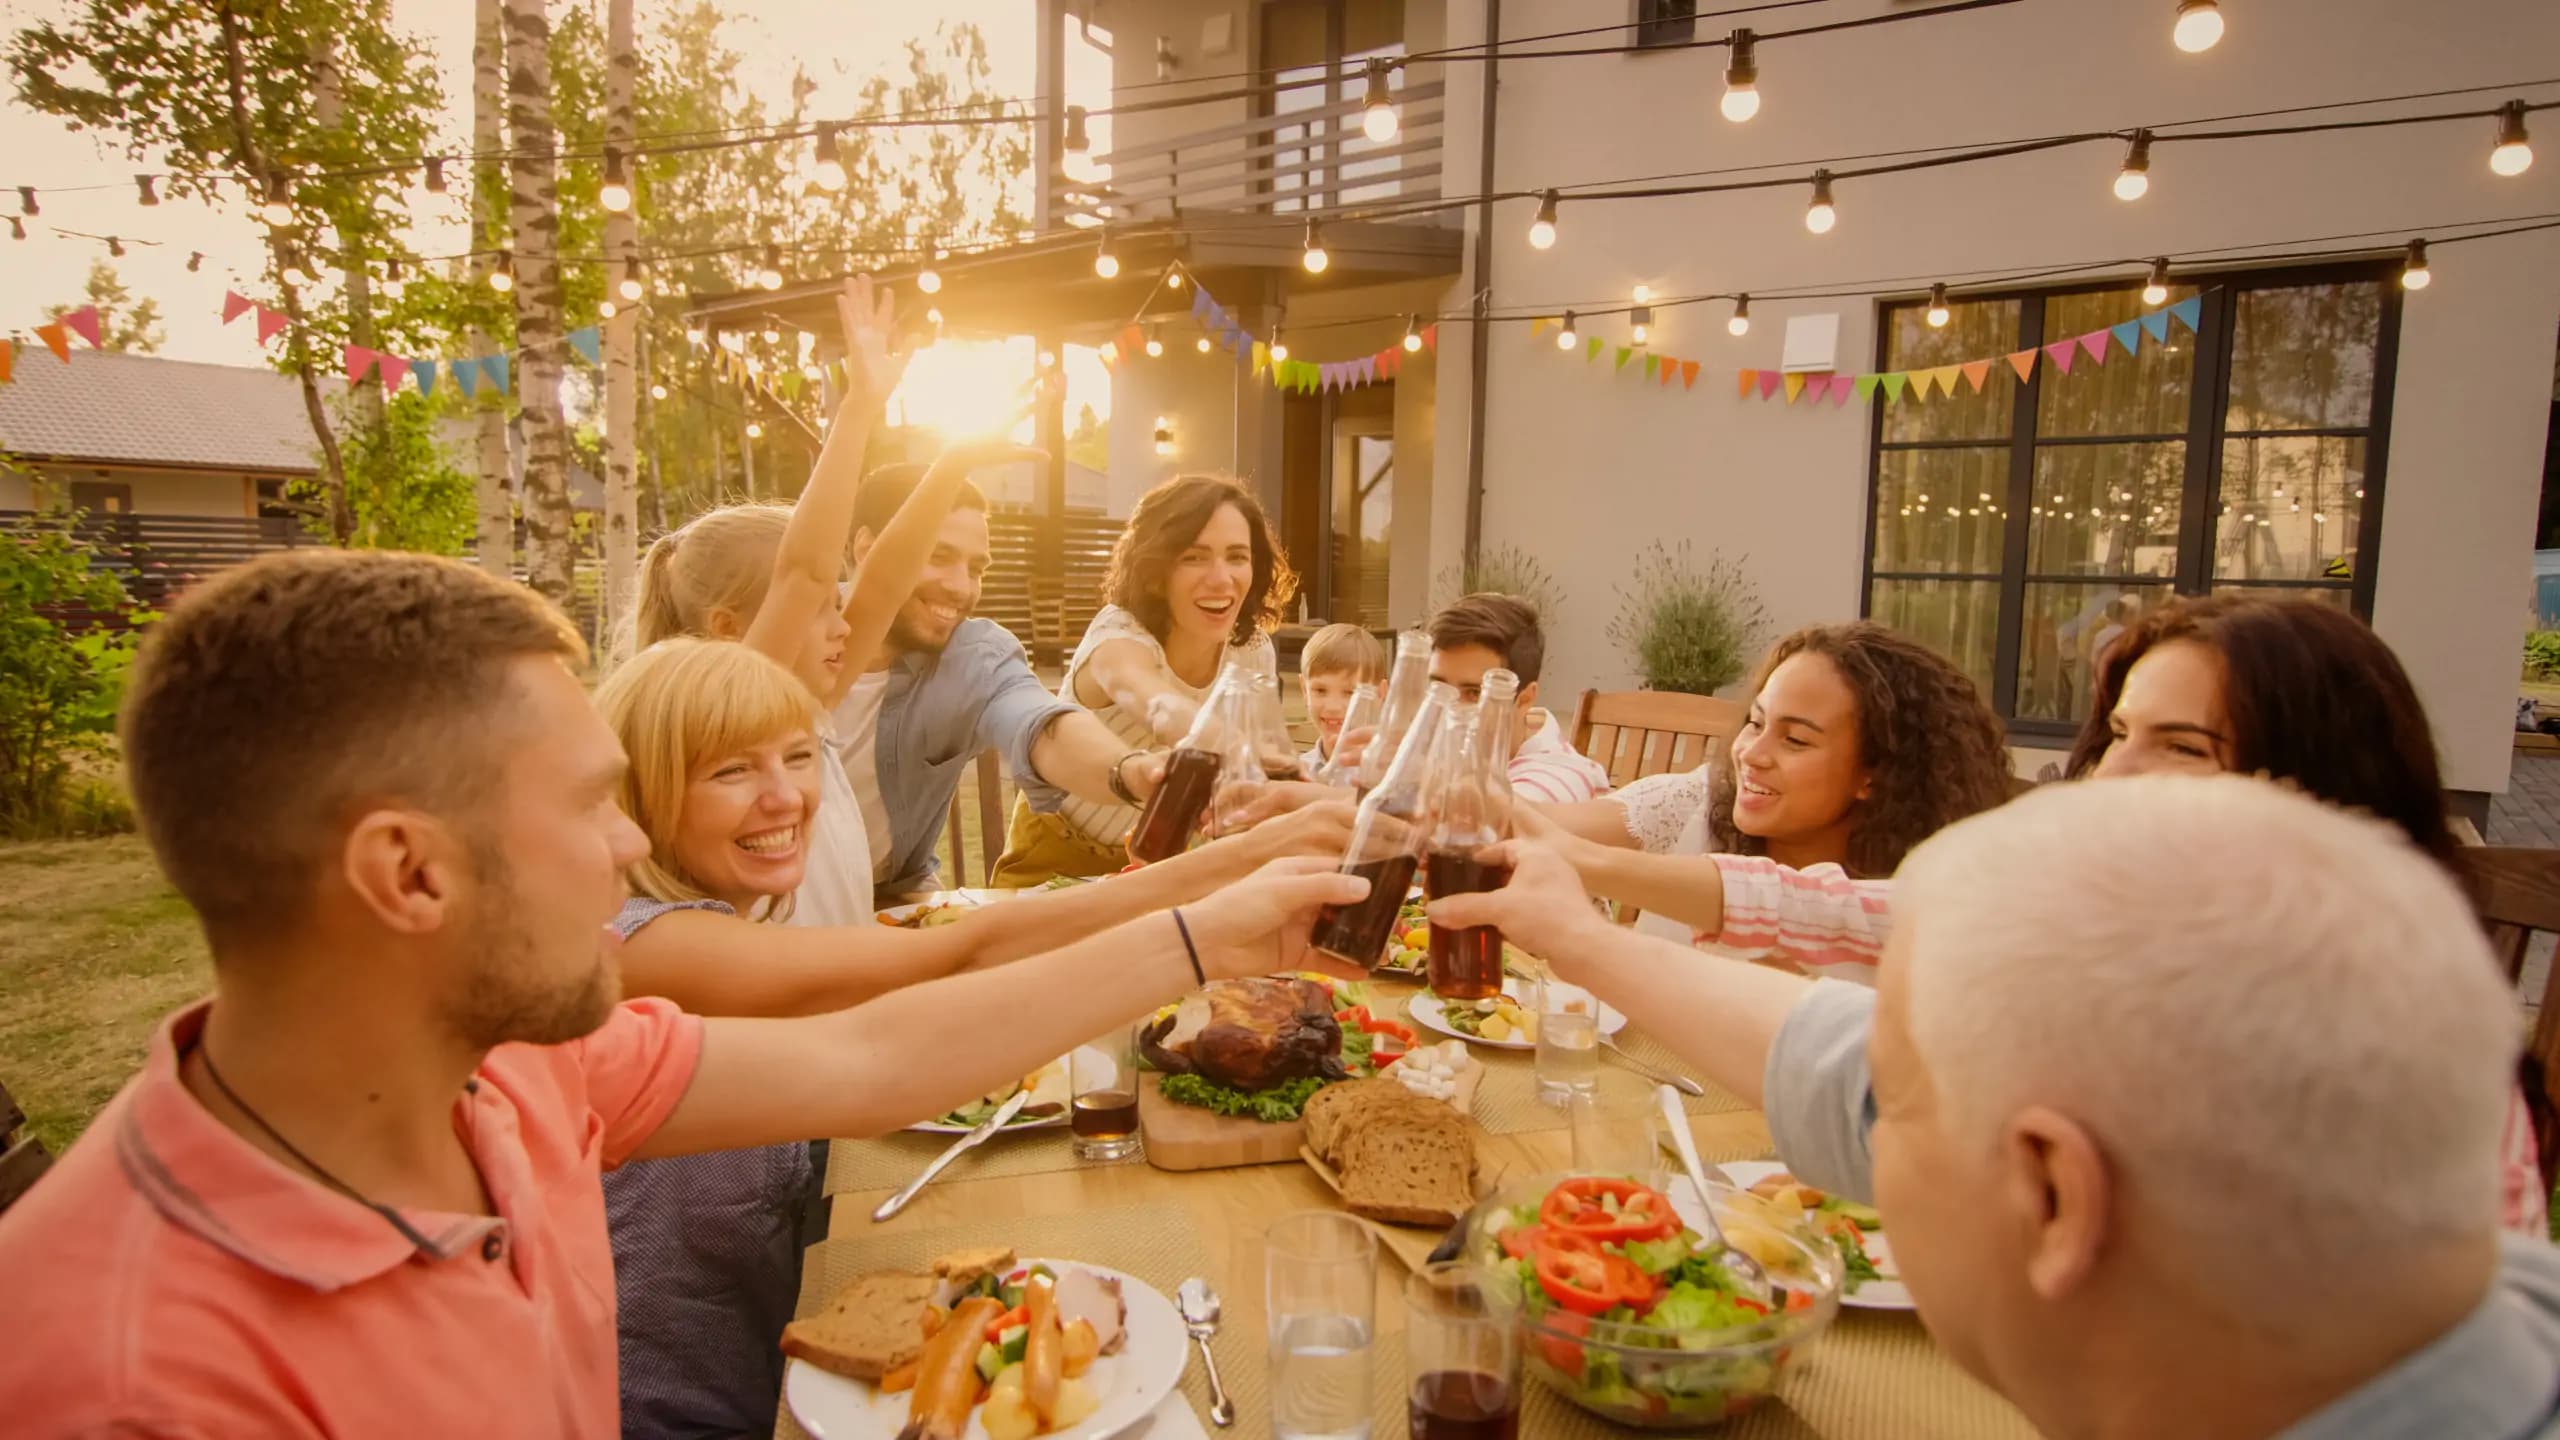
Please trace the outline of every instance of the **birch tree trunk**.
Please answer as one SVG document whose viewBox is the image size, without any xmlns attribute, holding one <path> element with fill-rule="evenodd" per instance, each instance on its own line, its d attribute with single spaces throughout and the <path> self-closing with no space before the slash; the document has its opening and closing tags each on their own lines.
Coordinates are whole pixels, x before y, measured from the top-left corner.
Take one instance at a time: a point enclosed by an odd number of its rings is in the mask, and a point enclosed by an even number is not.
<svg viewBox="0 0 2560 1440">
<path fill-rule="evenodd" d="M 377 348 L 370 284 L 369 259 L 360 243 L 349 237 L 352 226 L 339 220 L 341 275 L 349 313 L 349 343 L 368 350 Z M 324 130 L 337 130 L 344 122 L 343 84 L 334 36 L 323 34 L 315 39 L 313 53 L 313 119 Z M 351 401 L 360 424 L 378 431 L 384 420 L 383 392 L 369 383 L 351 386 Z M 373 537 L 369 526 L 363 541 L 369 546 Z M 360 195 L 354 203 L 364 203 Z"/>
<path fill-rule="evenodd" d="M 663 493 L 659 473 L 659 439 L 655 431 L 655 358 L 650 332 L 646 326 L 640 326 L 637 346 L 638 384 L 643 393 L 637 403 L 641 411 L 640 429 L 649 436 L 645 470 L 640 476 L 638 506 L 641 518 L 652 534 L 663 534 L 667 527 Z"/>
<path fill-rule="evenodd" d="M 618 310 L 605 324 L 605 458 L 603 535 L 604 583 L 600 649 L 619 644 L 636 594 L 637 559 L 636 444 L 638 385 L 634 343 L 642 312 L 638 305 L 617 299 Z M 620 260 L 620 269 L 608 265 L 609 283 L 633 272 L 638 262 L 637 162 L 632 153 L 636 63 L 632 0 L 608 0 L 605 141 L 607 153 L 621 157 L 624 177 L 635 190 L 634 204 L 619 212 L 607 211 L 603 224 L 605 254 Z"/>
<path fill-rule="evenodd" d="M 568 485 L 568 452 L 561 398 L 564 342 L 558 248 L 556 136 L 550 112 L 549 25 L 545 0 L 506 0 L 510 195 L 519 404 L 527 447 L 521 487 L 527 534 L 529 583 L 566 614 L 574 604 L 573 521 Z"/>
<path fill-rule="evenodd" d="M 512 575 L 514 559 L 514 519 L 509 489 L 510 471 L 506 397 L 503 391 L 475 405 L 477 463 L 477 560 L 483 571 L 504 579 Z M 504 0 L 477 0 L 473 52 L 473 152 L 492 157 L 505 148 Z M 506 212 L 503 166 L 491 158 L 475 163 L 472 174 L 472 251 L 486 250 L 502 235 Z M 466 331 L 466 355 L 487 353 L 489 338 L 475 325 Z M 494 263 L 491 256 L 479 255 L 471 265 L 473 282 L 484 285 Z"/>
</svg>

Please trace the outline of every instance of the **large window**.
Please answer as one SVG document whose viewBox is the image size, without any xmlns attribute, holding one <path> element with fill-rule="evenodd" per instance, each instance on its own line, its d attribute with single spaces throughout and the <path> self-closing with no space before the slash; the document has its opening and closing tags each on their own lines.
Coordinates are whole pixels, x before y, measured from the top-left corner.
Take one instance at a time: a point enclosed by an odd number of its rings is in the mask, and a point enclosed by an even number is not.
<svg viewBox="0 0 2560 1440">
<path fill-rule="evenodd" d="M 2164 340 L 2142 331 L 2138 349 L 2060 372 L 2041 347 L 2153 314 L 2134 286 L 1974 298 L 1954 305 L 1945 327 L 1929 327 L 1922 304 L 1889 304 L 1879 318 L 1879 368 L 1886 373 L 1925 370 L 2033 350 L 2039 355 L 2027 381 L 1996 359 L 1979 390 L 1959 379 L 1954 395 L 1875 406 L 1866 602 L 1869 616 L 1934 646 L 1964 666 L 2020 732 L 2067 732 L 2086 716 L 2092 671 L 2129 619 L 2175 595 L 2241 590 L 2304 594 L 2369 614 L 2400 292 L 2384 265 L 2204 277 L 2173 288 L 2166 304 L 2197 300 L 2197 326 L 2169 323 Z"/>
</svg>

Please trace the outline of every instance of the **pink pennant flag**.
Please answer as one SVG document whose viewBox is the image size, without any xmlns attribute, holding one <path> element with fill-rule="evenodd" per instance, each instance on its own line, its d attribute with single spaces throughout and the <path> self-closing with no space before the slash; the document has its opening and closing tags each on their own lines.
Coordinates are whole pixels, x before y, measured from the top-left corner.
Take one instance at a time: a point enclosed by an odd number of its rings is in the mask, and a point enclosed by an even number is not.
<svg viewBox="0 0 2560 1440">
<path fill-rule="evenodd" d="M 1761 371 L 1758 378 L 1761 398 L 1765 400 L 1774 397 L 1779 391 L 1786 377 L 1779 371 Z"/>
<path fill-rule="evenodd" d="M 260 305 L 255 305 L 258 341 L 262 345 L 266 344 L 289 323 L 289 317 L 283 312 Z"/>
<path fill-rule="evenodd" d="M 1831 377 L 1831 400 L 1836 408 L 1846 404 L 1854 392 L 1854 381 L 1852 376 L 1847 374 L 1836 374 Z"/>
<path fill-rule="evenodd" d="M 347 383 L 352 386 L 362 380 L 376 365 L 380 357 L 377 352 L 349 343 L 342 348 Z"/>
<path fill-rule="evenodd" d="M 102 334 L 99 308 L 93 304 L 63 314 L 58 318 L 68 329 L 88 341 L 92 348 L 102 348 Z"/>
<path fill-rule="evenodd" d="M 1964 376 L 1976 393 L 1980 393 L 1984 389 L 1992 362 L 1986 359 L 1965 363 L 1960 367 Z"/>
<path fill-rule="evenodd" d="M 1737 395 L 1747 399 L 1757 384 L 1758 372 L 1752 369 L 1742 369 L 1737 371 Z"/>
<path fill-rule="evenodd" d="M 1688 360 L 1680 362 L 1684 390 L 1694 388 L 1694 384 L 1700 369 L 1700 363 L 1693 360 Z"/>
<path fill-rule="evenodd" d="M 2102 366 L 2107 357 L 2111 336 L 2108 330 L 2102 329 L 2077 336 L 2077 343 L 2086 354 Z"/>
<path fill-rule="evenodd" d="M 2005 358 L 2023 383 L 2029 379 L 2035 362 L 2036 351 L 2032 349 L 2007 354 Z"/>
<path fill-rule="evenodd" d="M 2066 339 L 2043 347 L 2045 353 L 2056 368 L 2065 374 L 2069 373 L 2075 353 L 2075 341 Z"/>
<path fill-rule="evenodd" d="M 408 373 L 408 361 L 387 352 L 376 352 L 377 376 L 386 394 L 397 390 L 403 377 Z"/>
<path fill-rule="evenodd" d="M 252 302 L 246 297 L 234 291 L 227 290 L 224 295 L 222 315 L 222 322 L 227 325 L 252 308 Z"/>
</svg>

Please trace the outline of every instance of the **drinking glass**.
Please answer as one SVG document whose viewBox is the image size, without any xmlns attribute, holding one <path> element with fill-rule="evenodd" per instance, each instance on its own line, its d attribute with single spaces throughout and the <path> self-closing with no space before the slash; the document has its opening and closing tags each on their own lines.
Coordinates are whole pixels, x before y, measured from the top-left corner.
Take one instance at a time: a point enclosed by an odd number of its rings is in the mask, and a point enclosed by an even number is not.
<svg viewBox="0 0 2560 1440">
<path fill-rule="evenodd" d="M 1124 1159 L 1140 1153 L 1143 1143 L 1139 1134 L 1135 1026 L 1121 1026 L 1100 1039 L 1073 1052 L 1069 1061 L 1071 1098 L 1071 1148 L 1078 1159 L 1103 1161 Z"/>
<path fill-rule="evenodd" d="M 1549 978 L 1536 986 L 1536 1022 L 1535 1071 L 1541 1096 L 1551 1103 L 1562 1104 L 1572 1096 L 1595 1091 L 1599 1077 L 1598 1026 L 1599 1001 L 1587 989 Z"/>
<path fill-rule="evenodd" d="M 1376 1241 L 1363 1222 L 1337 1211 L 1307 1211 L 1275 1221 L 1266 1237 L 1266 1311 L 1269 1326 L 1271 1427 L 1275 1440 L 1367 1440 L 1372 1430 L 1371 1340 L 1374 1333 Z"/>
<path fill-rule="evenodd" d="M 1651 1087 L 1602 1083 L 1589 1092 L 1570 1094 L 1566 1101 L 1573 1168 L 1575 1172 L 1627 1177 L 1653 1185 L 1662 1171 L 1660 1111 Z"/>
<path fill-rule="evenodd" d="M 1511 1306 L 1501 1299 L 1485 1270 L 1471 1262 L 1430 1263 L 1408 1277 L 1405 1287 L 1409 1433 L 1413 1440 L 1516 1440 L 1520 1397 L 1521 1327 Z"/>
</svg>

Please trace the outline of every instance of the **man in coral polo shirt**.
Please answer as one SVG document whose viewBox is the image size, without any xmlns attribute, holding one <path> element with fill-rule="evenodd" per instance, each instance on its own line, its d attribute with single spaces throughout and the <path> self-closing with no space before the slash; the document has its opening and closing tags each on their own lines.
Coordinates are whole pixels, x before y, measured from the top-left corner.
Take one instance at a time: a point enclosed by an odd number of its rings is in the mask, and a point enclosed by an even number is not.
<svg viewBox="0 0 2560 1440">
<path fill-rule="evenodd" d="M 598 1175 L 629 1159 L 890 1129 L 980 1094 L 1195 984 L 1190 942 L 1161 914 L 1016 965 L 916 986 L 839 1014 L 784 1021 L 698 1020 L 659 1000 L 622 1003 L 607 924 L 648 842 L 614 804 L 623 758 L 572 672 L 584 655 L 573 630 L 530 593 L 453 562 L 409 555 L 308 552 L 269 557 L 202 586 L 153 632 L 122 725 L 132 789 L 160 866 L 197 911 L 213 953 L 217 993 L 165 1022 L 137 1075 L 0 1227 L 0 1421 L 11 1436 L 611 1436 L 617 1433 L 613 1272 Z M 1286 863 L 1184 911 L 1207 975 L 1263 972 L 1323 903 L 1358 898 L 1360 882 Z"/>
</svg>

